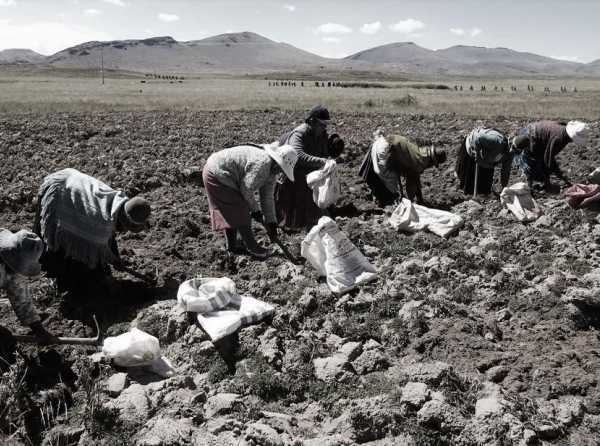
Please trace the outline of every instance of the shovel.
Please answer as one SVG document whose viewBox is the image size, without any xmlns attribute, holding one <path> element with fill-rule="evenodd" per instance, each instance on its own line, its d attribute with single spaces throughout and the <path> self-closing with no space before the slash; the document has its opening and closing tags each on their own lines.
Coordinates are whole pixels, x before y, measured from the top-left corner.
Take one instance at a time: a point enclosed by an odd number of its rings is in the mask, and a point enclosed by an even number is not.
<svg viewBox="0 0 600 446">
<path fill-rule="evenodd" d="M 278 237 L 272 238 L 272 242 L 276 244 L 280 249 L 284 255 L 289 261 L 295 265 L 299 265 L 301 264 L 299 260 L 294 257 L 288 249 L 281 241 Z"/>
<path fill-rule="evenodd" d="M 91 338 L 82 338 L 62 337 L 58 337 L 57 345 L 69 345 L 92 346 L 101 346 L 101 339 L 99 325 L 97 321 L 95 314 L 93 317 L 96 329 L 96 336 Z M 36 336 L 30 335 L 12 335 L 16 342 L 22 343 L 33 344 L 38 344 L 39 340 Z"/>
</svg>

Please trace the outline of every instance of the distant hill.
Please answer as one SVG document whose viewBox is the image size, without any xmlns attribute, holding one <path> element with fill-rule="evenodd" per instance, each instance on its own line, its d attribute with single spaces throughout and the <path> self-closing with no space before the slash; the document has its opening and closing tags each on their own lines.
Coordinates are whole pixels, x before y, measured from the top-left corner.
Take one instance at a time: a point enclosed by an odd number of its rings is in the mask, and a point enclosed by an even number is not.
<svg viewBox="0 0 600 446">
<path fill-rule="evenodd" d="M 47 57 L 28 49 L 7 49 L 0 51 L 0 64 L 17 64 L 38 63 L 43 62 Z"/>
<path fill-rule="evenodd" d="M 414 75 L 528 76 L 545 75 L 568 76 L 600 76 L 600 60 L 587 64 L 570 62 L 504 48 L 490 48 L 471 46 L 458 46 L 437 50 L 424 48 L 412 42 L 396 42 L 368 49 L 342 59 L 325 58 L 281 42 L 277 42 L 251 32 L 243 32 L 218 35 L 200 40 L 180 42 L 169 36 L 135 40 L 124 40 L 104 42 L 93 41 L 74 46 L 47 57 L 28 50 L 10 50 L 0 51 L 0 64 L 42 64 L 49 67 L 95 70 L 99 69 L 101 56 L 106 69 L 159 74 L 191 74 L 214 73 L 224 74 L 303 73 L 322 73 L 327 76 L 343 71 L 354 73 L 377 73 L 389 75 L 409 74 Z"/>
<path fill-rule="evenodd" d="M 411 42 L 383 45 L 360 52 L 347 57 L 346 61 L 365 61 L 375 65 L 383 64 L 410 72 L 417 73 L 465 75 L 492 75 L 548 74 L 561 75 L 575 73 L 583 64 L 568 62 L 524 52 L 520 52 L 504 48 L 491 48 L 468 46 L 454 46 L 446 49 L 434 50 L 423 48 Z"/>
<path fill-rule="evenodd" d="M 69 48 L 48 57 L 46 62 L 56 67 L 89 68 L 98 68 L 102 51 L 105 68 L 134 71 L 169 73 L 212 72 L 261 72 L 293 69 L 297 67 L 316 67 L 327 62 L 326 59 L 283 43 L 279 43 L 250 32 L 232 34 L 224 34 L 200 40 L 185 42 L 179 42 L 170 37 L 158 37 L 141 40 L 131 40 L 104 42 L 89 42 Z"/>
</svg>

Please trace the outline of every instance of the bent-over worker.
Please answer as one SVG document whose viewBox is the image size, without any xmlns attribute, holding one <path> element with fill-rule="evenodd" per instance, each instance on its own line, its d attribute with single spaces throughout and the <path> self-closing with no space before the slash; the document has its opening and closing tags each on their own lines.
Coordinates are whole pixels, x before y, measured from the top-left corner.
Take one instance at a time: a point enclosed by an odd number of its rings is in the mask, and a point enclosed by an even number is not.
<svg viewBox="0 0 600 446">
<path fill-rule="evenodd" d="M 118 269 L 122 264 L 115 237 L 116 233 L 129 231 L 136 233 L 146 228 L 151 211 L 150 203 L 140 197 L 129 198 L 124 192 L 116 190 L 99 180 L 71 168 L 58 171 L 46 177 L 38 193 L 38 205 L 35 228 L 46 245 L 46 249 L 40 261 L 50 277 L 56 277 L 69 288 L 102 279 L 111 274 L 109 265 L 113 265 Z"/>
<path fill-rule="evenodd" d="M 519 135 L 512 140 L 512 149 L 516 152 L 515 161 L 526 177 L 531 189 L 533 182 L 542 182 L 546 191 L 551 189 L 550 177 L 553 173 L 568 186 L 572 185 L 569 179 L 565 176 L 556 159 L 557 155 L 570 143 L 583 144 L 587 141 L 589 127 L 585 123 L 574 121 L 565 124 L 549 120 L 532 123 L 520 130 Z"/>
<path fill-rule="evenodd" d="M 507 137 L 497 129 L 481 127 L 475 129 L 466 137 L 458 148 L 455 169 L 455 174 L 459 181 L 459 188 L 463 190 L 465 194 L 490 194 L 493 190 L 494 172 L 495 166 L 501 166 L 500 181 L 502 188 L 506 187 L 509 181 L 513 155 L 511 151 Z"/>
<path fill-rule="evenodd" d="M 28 284 L 28 278 L 38 276 L 41 270 L 39 259 L 43 250 L 43 242 L 33 233 L 25 230 L 21 230 L 15 233 L 5 229 L 0 229 L 0 289 L 5 290 L 11 305 L 21 324 L 30 328 L 41 344 L 52 343 L 57 339 L 44 328 L 34 307 Z"/>
<path fill-rule="evenodd" d="M 203 169 L 204 186 L 207 196 L 212 227 L 216 231 L 224 231 L 227 251 L 233 255 L 247 250 L 254 258 L 263 259 L 270 255 L 271 251 L 260 246 L 255 240 L 251 227 L 251 218 L 265 225 L 268 235 L 273 241 L 277 236 L 277 221 L 275 211 L 274 194 L 275 184 L 281 171 L 290 182 L 294 182 L 294 167 L 298 159 L 298 154 L 291 146 L 275 144 L 261 146 L 247 145 L 224 149 L 212 154 L 208 159 Z M 239 231 L 244 247 L 238 245 L 237 236 Z M 260 206 L 254 194 L 258 191 L 260 198 Z"/>
<path fill-rule="evenodd" d="M 417 204 L 423 204 L 423 200 L 420 176 L 425 170 L 445 162 L 447 157 L 445 151 L 439 149 L 420 147 L 409 141 L 406 137 L 399 135 L 392 135 L 387 138 L 379 131 L 374 133 L 375 141 L 365 157 L 359 170 L 359 174 L 368 185 L 379 205 L 383 207 L 394 203 L 399 197 L 404 196 L 400 177 L 405 177 L 406 189 L 406 197 L 412 201 L 416 199 Z"/>
</svg>

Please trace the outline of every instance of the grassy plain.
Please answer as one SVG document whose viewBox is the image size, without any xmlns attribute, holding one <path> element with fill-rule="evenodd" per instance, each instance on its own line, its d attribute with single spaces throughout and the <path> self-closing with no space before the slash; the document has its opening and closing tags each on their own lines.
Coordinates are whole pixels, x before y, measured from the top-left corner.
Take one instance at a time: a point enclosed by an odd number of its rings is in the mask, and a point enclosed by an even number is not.
<svg viewBox="0 0 600 446">
<path fill-rule="evenodd" d="M 295 87 L 269 87 L 268 80 L 241 78 L 187 78 L 181 83 L 177 81 L 146 79 L 142 76 L 110 73 L 103 84 L 95 73 L 24 73 L 13 70 L 0 70 L 0 113 L 103 111 L 166 110 L 260 110 L 274 108 L 289 110 L 303 110 L 317 103 L 324 103 L 333 110 L 364 112 L 417 113 L 455 113 L 462 116 L 477 117 L 509 116 L 535 118 L 549 118 L 568 117 L 592 120 L 600 118 L 600 79 L 473 79 L 465 78 L 392 81 L 377 82 L 389 88 L 316 88 L 313 80 L 305 80 L 303 89 L 298 79 Z M 447 85 L 449 90 L 413 88 L 417 85 L 428 83 Z M 412 96 L 417 101 L 407 106 L 406 95 Z M 559 88 L 564 85 L 568 88 L 569 93 L 561 93 Z M 533 85 L 536 92 L 527 92 L 527 85 Z M 463 86 L 463 91 L 454 91 L 454 85 Z M 516 86 L 519 91 L 511 92 L 511 86 Z M 487 91 L 480 91 L 481 85 L 486 85 Z M 551 93 L 544 92 L 544 87 L 550 87 Z M 475 91 L 469 91 L 472 84 Z"/>
</svg>

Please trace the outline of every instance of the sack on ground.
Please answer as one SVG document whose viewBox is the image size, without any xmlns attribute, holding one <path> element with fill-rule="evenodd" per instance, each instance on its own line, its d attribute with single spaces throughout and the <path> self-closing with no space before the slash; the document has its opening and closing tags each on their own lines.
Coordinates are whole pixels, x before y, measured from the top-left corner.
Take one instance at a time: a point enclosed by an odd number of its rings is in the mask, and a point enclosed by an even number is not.
<svg viewBox="0 0 600 446">
<path fill-rule="evenodd" d="M 178 305 L 186 311 L 193 312 L 206 313 L 220 309 L 227 305 L 231 300 L 233 295 L 237 295 L 235 284 L 231 279 L 224 277 L 222 278 L 197 278 L 188 280 L 181 284 L 178 290 L 177 297 Z"/>
<path fill-rule="evenodd" d="M 231 302 L 221 310 L 197 315 L 197 319 L 202 328 L 210 337 L 213 342 L 217 341 L 236 332 L 240 328 L 260 321 L 274 313 L 274 307 L 266 302 L 260 301 L 249 296 L 241 296 L 236 294 L 232 298 Z"/>
<path fill-rule="evenodd" d="M 128 332 L 115 337 L 110 337 L 105 339 L 102 350 L 106 357 L 113 360 L 116 365 L 124 367 L 132 367 L 149 365 L 161 357 L 160 345 L 157 338 L 136 328 L 133 328 Z"/>
<path fill-rule="evenodd" d="M 596 168 L 589 176 L 588 179 L 591 184 L 593 184 L 600 185 L 600 168 Z"/>
<path fill-rule="evenodd" d="M 335 204 L 339 199 L 341 195 L 341 192 L 339 180 L 337 173 L 337 165 L 335 160 L 328 160 L 323 168 L 309 173 L 306 178 L 307 184 L 313 192 L 313 199 L 316 205 L 321 209 L 325 209 Z"/>
<path fill-rule="evenodd" d="M 427 230 L 441 237 L 446 237 L 453 233 L 464 225 L 464 219 L 459 215 L 436 209 L 432 209 L 420 205 L 414 204 L 409 200 L 404 197 L 392 214 L 389 220 L 390 225 L 395 229 L 400 231 L 415 232 L 423 230 Z"/>
<path fill-rule="evenodd" d="M 377 279 L 377 270 L 338 227 L 330 217 L 321 217 L 317 225 L 312 228 L 301 244 L 301 255 L 308 260 L 321 276 L 326 277 L 328 285 L 332 292 L 342 294 L 355 288 L 360 284 Z"/>
<path fill-rule="evenodd" d="M 504 188 L 500 196 L 501 203 L 507 207 L 515 216 L 519 221 L 524 222 L 534 221 L 544 213 L 532 196 L 529 188 L 527 184 L 523 182 L 519 182 L 509 187 Z"/>
</svg>

